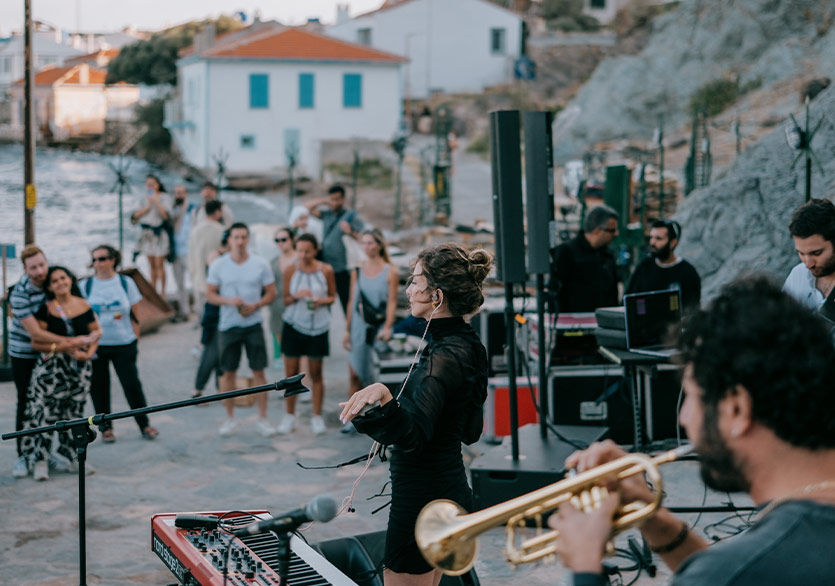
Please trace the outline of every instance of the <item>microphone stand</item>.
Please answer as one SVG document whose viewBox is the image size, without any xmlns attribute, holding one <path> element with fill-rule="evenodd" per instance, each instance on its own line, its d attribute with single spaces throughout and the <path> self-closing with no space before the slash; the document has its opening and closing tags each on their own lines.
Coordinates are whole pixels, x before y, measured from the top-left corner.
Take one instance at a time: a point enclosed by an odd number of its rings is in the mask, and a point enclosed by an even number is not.
<svg viewBox="0 0 835 586">
<path fill-rule="evenodd" d="M 86 586 L 86 493 L 85 474 L 87 447 L 97 436 L 92 426 L 115 420 L 213 402 L 273 390 L 284 390 L 283 398 L 309 391 L 301 382 L 305 374 L 302 373 L 273 383 L 203 397 L 199 397 L 126 411 L 108 414 L 98 414 L 86 418 L 67 421 L 59 421 L 52 425 L 9 433 L 2 435 L 2 441 L 43 433 L 61 432 L 67 430 L 71 431 L 78 460 L 79 546 L 79 586 Z M 287 565 L 289 569 L 289 535 L 287 545 L 288 552 Z"/>
<path fill-rule="evenodd" d="M 279 580 L 280 586 L 288 586 L 289 573 L 291 557 L 291 549 L 290 544 L 291 536 L 291 532 L 285 531 L 278 531 L 273 533 L 278 537 L 277 554 L 277 560 Z"/>
</svg>

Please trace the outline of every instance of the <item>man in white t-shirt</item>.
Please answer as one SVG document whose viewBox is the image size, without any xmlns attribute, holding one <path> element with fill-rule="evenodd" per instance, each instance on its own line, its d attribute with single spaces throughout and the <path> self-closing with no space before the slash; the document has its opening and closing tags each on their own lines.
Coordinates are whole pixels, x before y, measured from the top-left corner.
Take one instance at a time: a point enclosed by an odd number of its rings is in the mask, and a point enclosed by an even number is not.
<svg viewBox="0 0 835 586">
<path fill-rule="evenodd" d="M 789 226 L 789 231 L 793 239 L 796 250 L 801 262 L 794 267 L 786 279 L 783 290 L 812 310 L 820 311 L 825 301 L 835 287 L 835 206 L 831 201 L 824 199 L 812 199 L 795 210 Z"/>
<path fill-rule="evenodd" d="M 264 333 L 262 327 L 261 308 L 271 303 L 277 297 L 273 273 L 266 259 L 248 253 L 249 231 L 245 223 L 235 223 L 229 229 L 229 252 L 214 261 L 209 268 L 207 280 L 207 301 L 220 307 L 219 335 L 220 361 L 223 374 L 220 381 L 220 392 L 226 392 L 236 389 L 236 374 L 240 360 L 242 347 L 246 347 L 246 352 L 255 385 L 266 385 L 264 373 L 267 361 Z M 259 416 L 256 426 L 259 432 L 266 437 L 276 432 L 267 419 L 267 393 L 259 393 L 257 397 Z M 233 400 L 224 400 L 228 419 L 220 426 L 219 433 L 223 436 L 232 434 L 236 428 Z"/>
</svg>

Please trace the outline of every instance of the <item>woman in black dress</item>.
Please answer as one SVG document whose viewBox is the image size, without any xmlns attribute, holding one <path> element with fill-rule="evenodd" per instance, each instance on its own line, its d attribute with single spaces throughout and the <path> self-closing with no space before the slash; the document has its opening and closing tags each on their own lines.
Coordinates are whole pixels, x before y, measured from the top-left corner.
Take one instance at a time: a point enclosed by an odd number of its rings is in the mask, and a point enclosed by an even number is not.
<svg viewBox="0 0 835 586">
<path fill-rule="evenodd" d="M 488 363 L 485 349 L 478 337 L 463 317 L 475 313 L 483 302 L 481 287 L 493 260 L 484 250 L 469 251 L 456 244 L 446 244 L 422 250 L 415 261 L 407 291 L 411 314 L 427 320 L 431 339 L 398 395 L 394 396 L 384 384 L 375 383 L 354 394 L 343 406 L 341 418 L 344 423 L 352 420 L 358 430 L 391 447 L 390 466 L 392 501 L 386 539 L 384 579 L 386 586 L 436 586 L 442 576 L 423 559 L 415 541 L 414 530 L 417 514 L 430 501 L 441 498 L 451 499 L 469 510 L 472 506 L 472 493 L 468 484 L 461 452 L 461 442 L 471 444 L 479 439 L 483 425 L 483 406 L 487 392 Z M 358 415 L 364 406 L 378 404 L 363 415 Z"/>
</svg>

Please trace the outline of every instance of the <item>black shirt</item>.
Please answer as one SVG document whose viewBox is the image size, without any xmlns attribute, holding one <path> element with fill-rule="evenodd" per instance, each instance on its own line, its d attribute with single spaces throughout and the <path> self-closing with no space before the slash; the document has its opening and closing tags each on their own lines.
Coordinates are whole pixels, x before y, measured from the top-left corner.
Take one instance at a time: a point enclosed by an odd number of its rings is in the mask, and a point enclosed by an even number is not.
<svg viewBox="0 0 835 586">
<path fill-rule="evenodd" d="M 550 287 L 552 291 L 558 290 L 558 312 L 591 312 L 600 307 L 618 306 L 617 274 L 614 257 L 607 247 L 593 249 L 582 232 L 573 239 L 558 246 L 553 252 Z"/>
<path fill-rule="evenodd" d="M 685 260 L 681 259 L 674 265 L 662 267 L 658 265 L 655 259 L 651 257 L 645 259 L 636 267 L 627 289 L 627 293 L 633 293 L 662 290 L 672 288 L 681 290 L 682 305 L 685 310 L 698 309 L 700 304 L 701 288 L 700 278 L 694 267 Z"/>
<path fill-rule="evenodd" d="M 47 331 L 62 336 L 76 336 L 90 334 L 89 324 L 95 321 L 95 315 L 92 309 L 88 308 L 85 312 L 68 319 L 73 329 L 73 333 L 69 335 L 64 319 L 49 312 L 46 304 L 43 304 L 35 314 L 36 319 L 47 324 Z"/>
</svg>

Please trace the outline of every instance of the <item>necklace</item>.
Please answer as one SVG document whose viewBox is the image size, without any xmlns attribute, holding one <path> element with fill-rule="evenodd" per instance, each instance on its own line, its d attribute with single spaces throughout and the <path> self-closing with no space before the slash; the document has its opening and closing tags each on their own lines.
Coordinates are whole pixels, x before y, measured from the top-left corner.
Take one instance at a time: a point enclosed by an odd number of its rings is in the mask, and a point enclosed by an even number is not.
<svg viewBox="0 0 835 586">
<path fill-rule="evenodd" d="M 761 520 L 764 517 L 780 504 L 789 500 L 794 500 L 798 497 L 803 497 L 807 495 L 835 488 L 835 480 L 827 480 L 821 482 L 810 484 L 791 492 L 783 497 L 772 500 L 762 510 L 757 517 Z"/>
</svg>

